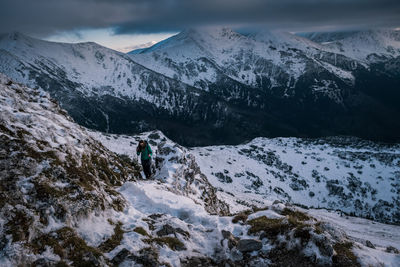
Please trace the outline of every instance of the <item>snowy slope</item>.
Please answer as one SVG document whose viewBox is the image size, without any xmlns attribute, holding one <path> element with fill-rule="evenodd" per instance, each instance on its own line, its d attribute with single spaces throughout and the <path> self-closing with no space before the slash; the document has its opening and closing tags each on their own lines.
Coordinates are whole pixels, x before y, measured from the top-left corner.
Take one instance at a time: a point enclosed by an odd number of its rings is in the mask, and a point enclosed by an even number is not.
<svg viewBox="0 0 400 267">
<path fill-rule="evenodd" d="M 188 30 L 169 38 L 156 44 L 151 47 L 141 51 L 140 53 L 129 53 L 130 57 L 136 62 L 165 75 L 171 78 L 178 79 L 191 85 L 195 85 L 200 88 L 207 90 L 204 83 L 211 83 L 216 82 L 219 70 L 209 59 L 211 54 L 195 40 L 192 39 L 196 34 L 192 30 Z M 169 57 L 165 57 L 162 51 L 167 51 Z M 146 53 L 151 53 L 151 56 L 150 56 Z"/>
<path fill-rule="evenodd" d="M 353 34 L 342 39 L 330 42 L 325 44 L 326 47 L 338 53 L 365 63 L 370 63 L 386 61 L 400 56 L 400 30 L 382 29 L 377 29 L 375 30 L 361 31 Z"/>
<path fill-rule="evenodd" d="M 93 137 L 98 140 L 104 145 L 114 152 L 128 156 L 129 158 L 139 160 L 135 152 L 139 140 L 148 140 L 153 150 L 155 161 L 154 171 L 157 171 L 157 175 L 165 184 L 165 190 L 173 192 L 177 194 L 186 196 L 194 200 L 195 202 L 204 206 L 205 210 L 212 214 L 226 215 L 230 213 L 227 204 L 219 200 L 217 197 L 215 188 L 209 183 L 207 177 L 202 173 L 193 156 L 186 149 L 167 138 L 158 130 L 153 132 L 147 132 L 137 136 L 113 135 L 103 134 L 99 132 L 89 132 Z"/>
<path fill-rule="evenodd" d="M 349 220 L 346 225 L 332 214 L 328 215 L 320 211 L 307 211 L 282 203 L 263 205 L 262 209 L 249 209 L 240 214 L 231 214 L 226 204 L 218 198 L 215 188 L 209 183 L 192 152 L 164 137 L 161 132 L 151 132 L 133 137 L 88 132 L 73 122 L 58 105 L 41 90 L 32 89 L 11 81 L 6 77 L 0 74 L 0 177 L 1 181 L 0 192 L 0 266 L 28 265 L 45 266 L 61 265 L 84 266 L 197 266 L 201 264 L 208 266 L 236 266 L 297 265 L 350 266 L 366 265 L 396 266 L 399 262 L 399 256 L 391 245 L 397 240 L 397 235 L 392 235 L 392 241 L 379 238 L 372 232 L 367 235 L 376 248 L 372 249 L 366 247 L 366 240 L 355 235 L 356 224 L 369 224 L 366 220 Z M 156 180 L 141 181 L 134 151 L 139 138 L 149 139 L 155 151 L 156 169 Z M 398 226 L 385 226 L 384 232 L 398 232 Z M 107 147 L 119 154 L 129 154 L 131 158 L 113 153 L 91 137 L 99 140 Z M 339 228 L 350 229 L 348 236 Z"/>
<path fill-rule="evenodd" d="M 134 62 L 124 54 L 101 46 L 93 42 L 72 44 L 51 42 L 35 39 L 19 33 L 13 33 L 0 36 L 0 72 L 6 73 L 9 77 L 33 87 L 41 87 L 50 91 L 48 80 L 54 79 L 55 83 L 59 82 L 63 85 L 59 90 L 63 89 L 71 91 L 77 90 L 87 96 L 97 96 L 110 95 L 118 97 L 126 97 L 130 99 L 143 100 L 159 105 L 163 102 L 164 108 L 168 108 L 165 101 L 169 97 L 167 93 L 171 86 L 175 89 L 184 88 L 185 86 L 161 77 L 162 83 L 153 80 L 155 73 Z M 154 86 L 161 87 L 158 95 L 151 94 L 148 89 Z M 17 64 L 10 66 L 6 63 Z"/>
<path fill-rule="evenodd" d="M 391 205 L 397 201 L 398 193 L 392 190 L 397 188 L 396 184 L 399 166 L 399 147 L 381 145 L 354 139 L 339 138 L 328 140 L 313 140 L 288 138 L 272 139 L 259 138 L 240 146 L 220 146 L 188 149 L 175 144 L 158 131 L 145 133 L 138 136 L 114 135 L 91 132 L 93 136 L 111 150 L 135 158 L 135 148 L 139 139 L 148 140 L 155 151 L 154 157 L 157 166 L 155 175 L 156 181 L 149 181 L 147 185 L 156 184 L 160 188 L 170 188 L 171 182 L 176 181 L 177 166 L 175 162 L 164 161 L 160 164 L 158 159 L 163 157 L 158 149 L 159 144 L 167 143 L 172 157 L 181 157 L 183 150 L 185 154 L 193 154 L 201 172 L 205 174 L 210 183 L 218 189 L 217 196 L 229 204 L 231 212 L 243 212 L 252 207 L 276 207 L 276 201 L 293 202 L 305 207 L 320 204 L 320 209 L 299 209 L 336 229 L 336 236 L 347 236 L 356 243 L 352 251 L 359 256 L 359 262 L 364 266 L 398 266 L 400 259 L 400 255 L 386 253 L 387 247 L 397 247 L 400 240 L 397 226 L 378 223 L 374 221 L 345 215 L 341 212 L 329 211 L 321 207 L 336 209 L 377 220 L 398 222 L 398 210 Z M 363 190 L 363 186 L 372 182 L 374 175 L 382 175 L 372 187 L 377 191 L 373 197 L 391 201 L 384 217 L 379 217 L 380 212 L 385 209 L 376 208 L 368 215 L 359 213 L 358 207 L 348 203 L 344 203 L 340 196 L 329 193 L 325 182 L 333 178 L 339 178 L 341 174 L 347 174 L 354 167 L 368 174 L 365 179 L 357 172 L 354 177 L 364 183 L 357 187 L 356 191 Z M 270 218 L 281 218 L 274 212 L 270 210 L 257 212 L 248 216 L 248 221 L 259 216 L 265 215 Z M 337 187 L 344 186 L 344 193 L 352 191 L 346 182 L 340 180 Z M 372 205 L 378 201 L 362 195 L 360 199 Z M 270 190 L 269 185 L 280 186 L 282 190 Z M 290 171 L 298 181 L 287 179 Z M 241 230 L 236 226 L 229 231 L 236 233 Z M 323 173 L 313 175 L 313 168 Z M 367 243 L 374 245 L 374 249 L 366 247 Z M 139 195 L 136 190 L 129 195 Z M 315 196 L 310 196 L 311 191 L 315 191 Z M 313 178 L 304 181 L 305 176 Z M 264 155 L 262 148 L 268 149 Z M 306 189 L 298 188 L 306 184 Z M 172 203 L 164 200 L 159 203 Z M 188 218 L 197 218 L 197 214 Z M 175 148 L 179 146 L 179 153 Z M 182 161 L 179 165 L 186 164 Z M 162 194 L 152 193 L 158 196 Z"/>
<path fill-rule="evenodd" d="M 201 168 L 214 186 L 221 189 L 221 195 L 233 194 L 250 205 L 281 199 L 309 207 L 336 209 L 352 214 L 385 222 L 400 224 L 399 195 L 400 146 L 388 146 L 371 143 L 356 139 L 338 138 L 313 140 L 290 138 L 280 138 L 272 139 L 258 138 L 246 144 L 233 146 L 194 148 L 193 152 Z"/>
<path fill-rule="evenodd" d="M 179 152 L 174 149 L 170 149 L 174 156 L 192 154 L 201 171 L 218 191 L 217 196 L 229 204 L 231 211 L 235 212 L 249 207 L 266 205 L 276 200 L 286 201 L 308 207 L 332 209 L 378 221 L 400 224 L 399 195 L 400 148 L 397 144 L 392 146 L 365 141 L 354 138 L 338 137 L 324 139 L 274 138 L 276 139 L 257 138 L 248 143 L 236 146 L 218 146 L 187 148 L 179 147 Z M 94 132 L 93 136 L 111 150 L 134 157 L 134 149 L 139 139 L 149 139 L 152 144 L 160 144 L 160 140 L 168 140 L 170 148 L 176 146 L 160 132 L 153 135 L 149 133 L 136 137 L 111 135 L 107 137 Z M 171 172 L 175 174 L 176 170 L 173 164 L 166 166 L 167 170 L 162 170 L 157 174 L 160 179 L 168 180 Z M 153 139 L 155 135 L 161 139 Z"/>
<path fill-rule="evenodd" d="M 289 33 L 264 31 L 245 36 L 226 28 L 201 28 L 184 31 L 145 50 L 130 55 L 133 60 L 147 67 L 170 77 L 174 77 L 199 88 L 208 89 L 207 84 L 217 81 L 219 73 L 252 87 L 266 86 L 261 83 L 261 78 L 269 79 L 269 87 L 293 87 L 299 77 L 308 71 L 307 66 L 316 64 L 330 72 L 332 68 L 327 68 L 318 62 L 324 58 L 318 54 L 327 53 L 322 46 L 307 39 Z M 351 74 L 343 75 L 333 72 L 338 78 L 351 83 L 354 78 Z M 349 72 L 346 68 L 344 72 Z"/>
<path fill-rule="evenodd" d="M 116 190 L 116 186 L 128 181 L 138 179 L 138 173 L 132 166 L 127 164 L 88 135 L 84 128 L 74 123 L 70 117 L 44 91 L 32 89 L 10 81 L 5 75 L 0 75 L 0 194 L 1 198 L 0 205 L 0 266 L 14 266 L 22 263 L 27 264 L 46 258 L 52 262 L 60 260 L 77 264 L 82 263 L 97 262 L 104 265 L 106 261 L 101 253 L 94 250 L 84 242 L 82 235 L 90 236 L 98 243 L 112 235 L 113 226 L 106 222 L 115 212 L 119 212 L 124 206 L 125 200 Z M 93 227 L 80 231 L 77 226 L 91 220 L 100 221 L 104 227 L 99 228 Z"/>
</svg>

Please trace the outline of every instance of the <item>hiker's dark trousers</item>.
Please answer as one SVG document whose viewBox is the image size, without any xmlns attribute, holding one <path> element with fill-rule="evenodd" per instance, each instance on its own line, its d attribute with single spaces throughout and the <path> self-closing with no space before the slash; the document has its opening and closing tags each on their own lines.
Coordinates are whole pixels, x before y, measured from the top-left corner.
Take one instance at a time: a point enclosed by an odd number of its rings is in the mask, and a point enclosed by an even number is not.
<svg viewBox="0 0 400 267">
<path fill-rule="evenodd" d="M 149 179 L 151 175 L 151 159 L 145 160 L 142 159 L 141 161 L 144 173 L 146 177 L 146 179 Z"/>
</svg>

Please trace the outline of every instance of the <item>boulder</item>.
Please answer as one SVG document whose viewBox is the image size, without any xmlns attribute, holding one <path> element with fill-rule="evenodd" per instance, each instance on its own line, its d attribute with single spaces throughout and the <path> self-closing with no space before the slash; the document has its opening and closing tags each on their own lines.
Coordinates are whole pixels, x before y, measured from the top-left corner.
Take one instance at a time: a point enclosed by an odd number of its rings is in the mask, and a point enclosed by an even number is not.
<svg viewBox="0 0 400 267">
<path fill-rule="evenodd" d="M 262 242 L 258 240 L 252 239 L 243 239 L 238 242 L 237 249 L 241 252 L 248 252 L 257 251 L 261 249 L 262 247 Z"/>
<path fill-rule="evenodd" d="M 166 236 L 172 234 L 174 234 L 176 237 L 176 233 L 178 233 L 188 238 L 190 237 L 190 234 L 186 231 L 180 228 L 175 228 L 167 224 L 164 224 L 161 229 L 155 233 L 159 236 Z"/>
<path fill-rule="evenodd" d="M 228 240 L 228 245 L 229 249 L 233 249 L 232 248 L 237 246 L 238 244 L 238 239 L 235 237 L 234 237 L 232 233 L 228 231 L 223 230 L 221 231 L 223 238 Z M 222 240 L 221 243 L 222 245 Z"/>
<path fill-rule="evenodd" d="M 366 241 L 366 245 L 367 247 L 375 249 L 375 247 L 371 241 L 367 240 Z"/>
<path fill-rule="evenodd" d="M 122 263 L 126 258 L 130 257 L 134 256 L 133 255 L 130 251 L 125 248 L 122 249 L 122 250 L 118 252 L 116 256 L 113 258 L 111 262 L 116 266 Z"/>
<path fill-rule="evenodd" d="M 161 229 L 155 233 L 159 236 L 164 236 L 168 235 L 173 234 L 175 233 L 175 229 L 171 226 L 167 224 L 165 225 L 163 225 Z"/>
<path fill-rule="evenodd" d="M 386 249 L 386 252 L 390 253 L 399 254 L 400 254 L 400 251 L 396 248 L 392 246 L 388 246 Z"/>
</svg>

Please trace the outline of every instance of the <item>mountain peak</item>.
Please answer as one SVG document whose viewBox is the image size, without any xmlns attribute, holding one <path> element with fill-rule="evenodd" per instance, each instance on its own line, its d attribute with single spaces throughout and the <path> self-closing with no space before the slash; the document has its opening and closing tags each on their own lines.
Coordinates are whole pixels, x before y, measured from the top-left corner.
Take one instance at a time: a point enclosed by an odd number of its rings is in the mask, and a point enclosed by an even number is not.
<svg viewBox="0 0 400 267">
<path fill-rule="evenodd" d="M 372 29 L 359 31 L 349 35 L 344 38 L 327 43 L 325 46 L 335 52 L 342 53 L 351 58 L 359 60 L 363 62 L 368 62 L 373 63 L 392 58 L 398 57 L 400 54 L 400 31 L 393 29 L 382 28 L 380 29 Z"/>
<path fill-rule="evenodd" d="M 232 38 L 239 37 L 243 36 L 239 33 L 228 27 L 219 27 L 213 26 L 215 27 L 202 27 L 192 28 L 185 30 L 181 32 L 183 36 L 190 37 L 194 39 L 202 38 L 211 37 L 215 39 L 226 38 Z"/>
<path fill-rule="evenodd" d="M 189 44 L 187 43 L 198 45 L 205 42 L 209 42 L 213 40 L 220 40 L 226 38 L 233 39 L 243 37 L 240 33 L 235 32 L 235 31 L 228 27 L 198 27 L 188 28 L 178 33 L 147 48 L 142 48 L 133 50 L 127 53 L 131 55 L 139 54 L 143 54 L 157 50 L 172 47 L 178 46 L 182 44 Z"/>
</svg>

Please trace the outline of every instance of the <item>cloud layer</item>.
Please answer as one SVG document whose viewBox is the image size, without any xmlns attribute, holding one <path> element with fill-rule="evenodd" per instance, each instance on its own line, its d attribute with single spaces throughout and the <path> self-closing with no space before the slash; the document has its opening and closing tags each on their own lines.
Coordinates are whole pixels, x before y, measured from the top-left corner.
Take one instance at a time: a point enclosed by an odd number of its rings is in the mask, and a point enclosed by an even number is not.
<svg viewBox="0 0 400 267">
<path fill-rule="evenodd" d="M 7 32 L 16 30 L 40 36 L 50 35 L 58 31 L 68 31 L 77 29 L 114 27 L 116 34 L 167 32 L 179 31 L 185 28 L 201 26 L 220 25 L 247 26 L 251 25 L 266 26 L 270 28 L 279 28 L 287 30 L 294 30 L 366 27 L 400 27 L 400 0 L 394 0 L 34 0 L 0 0 L 0 32 Z"/>
</svg>

